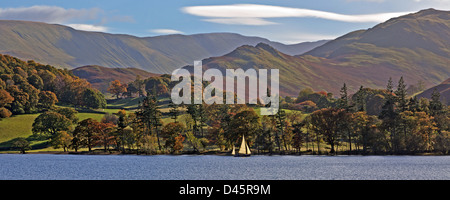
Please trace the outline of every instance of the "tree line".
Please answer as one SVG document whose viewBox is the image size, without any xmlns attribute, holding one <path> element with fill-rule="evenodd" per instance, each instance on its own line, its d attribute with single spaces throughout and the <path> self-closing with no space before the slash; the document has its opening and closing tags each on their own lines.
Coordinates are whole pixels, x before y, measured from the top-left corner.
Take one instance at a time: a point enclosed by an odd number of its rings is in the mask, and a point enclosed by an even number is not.
<svg viewBox="0 0 450 200">
<path fill-rule="evenodd" d="M 216 104 L 210 105 L 202 104 L 182 105 L 168 104 L 169 112 L 164 114 L 171 118 L 169 123 L 163 123 L 163 114 L 160 110 L 160 103 L 155 92 L 149 94 L 141 101 L 137 110 L 133 112 L 122 110 L 114 114 L 106 114 L 100 122 L 90 118 L 80 121 L 76 117 L 76 111 L 70 108 L 54 108 L 38 116 L 33 125 L 33 133 L 49 138 L 53 146 L 77 151 L 81 148 L 88 148 L 89 152 L 95 147 L 101 147 L 105 151 L 113 150 L 125 153 L 144 153 L 149 154 L 164 153 L 201 152 L 213 147 L 218 148 L 223 152 L 230 151 L 233 146 L 239 143 L 241 136 L 245 136 L 251 148 L 255 153 L 284 154 L 301 153 L 324 154 L 384 154 L 449 153 L 450 143 L 449 107 L 440 102 L 438 92 L 434 92 L 431 100 L 411 98 L 407 98 L 406 85 L 401 77 L 395 90 L 391 79 L 384 90 L 374 90 L 362 87 L 352 96 L 348 96 L 346 85 L 341 88 L 340 98 L 332 100 L 329 94 L 323 94 L 322 102 L 326 97 L 328 106 L 308 113 L 282 109 L 274 116 L 261 116 L 256 112 L 260 106 Z M 381 105 L 368 103 L 373 97 L 384 100 Z M 369 109 L 377 111 L 378 115 L 368 114 Z M 376 95 L 381 92 L 384 96 Z"/>
</svg>

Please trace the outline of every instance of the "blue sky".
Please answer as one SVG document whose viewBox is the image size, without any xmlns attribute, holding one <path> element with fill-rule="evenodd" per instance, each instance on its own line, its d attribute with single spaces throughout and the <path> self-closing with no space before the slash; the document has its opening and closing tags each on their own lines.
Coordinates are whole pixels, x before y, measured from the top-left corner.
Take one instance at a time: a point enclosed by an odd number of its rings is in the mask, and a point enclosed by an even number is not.
<svg viewBox="0 0 450 200">
<path fill-rule="evenodd" d="M 44 0 L 39 1 L 33 0 L 2 0 L 0 7 L 0 19 L 37 21 L 67 25 L 80 30 L 97 31 L 112 33 L 129 34 L 141 37 L 169 34 L 190 34 L 220 32 L 232 32 L 250 36 L 258 36 L 285 43 L 294 43 L 324 39 L 332 39 L 354 30 L 369 28 L 391 17 L 430 8 L 442 10 L 450 10 L 450 0 L 299 0 L 250 0 L 246 1 L 226 0 L 166 0 L 162 1 L 122 0 L 80 0 L 76 1 Z"/>
</svg>

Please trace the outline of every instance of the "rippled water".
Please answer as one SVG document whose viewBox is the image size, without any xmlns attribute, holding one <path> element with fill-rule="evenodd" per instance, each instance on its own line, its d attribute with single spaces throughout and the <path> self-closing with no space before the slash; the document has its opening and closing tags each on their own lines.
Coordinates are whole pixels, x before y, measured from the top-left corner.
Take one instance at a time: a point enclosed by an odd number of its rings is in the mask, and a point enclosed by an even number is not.
<svg viewBox="0 0 450 200">
<path fill-rule="evenodd" d="M 105 180 L 193 180 L 197 179 L 208 180 L 212 179 L 253 180 L 320 180 L 342 180 L 346 179 L 357 180 L 371 180 L 380 179 L 384 180 L 407 179 L 443 179 L 450 180 L 450 156 L 444 156 L 310 156 L 255 156 L 240 158 L 225 156 L 145 156 L 123 155 L 35 155 L 0 154 L 0 180 L 18 179 L 35 180 L 94 180 L 98 179 Z"/>
</svg>

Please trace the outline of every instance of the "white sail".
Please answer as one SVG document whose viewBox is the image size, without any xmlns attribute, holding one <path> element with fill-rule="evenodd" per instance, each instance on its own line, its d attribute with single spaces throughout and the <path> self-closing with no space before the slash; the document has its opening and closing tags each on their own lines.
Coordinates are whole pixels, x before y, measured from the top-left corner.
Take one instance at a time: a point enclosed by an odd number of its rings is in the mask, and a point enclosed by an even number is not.
<svg viewBox="0 0 450 200">
<path fill-rule="evenodd" d="M 239 154 L 242 155 L 247 155 L 251 154 L 250 150 L 248 146 L 245 141 L 245 137 L 243 136 L 241 145 L 239 150 Z"/>
<path fill-rule="evenodd" d="M 234 145 L 231 153 L 231 155 L 235 155 L 235 148 Z"/>
</svg>

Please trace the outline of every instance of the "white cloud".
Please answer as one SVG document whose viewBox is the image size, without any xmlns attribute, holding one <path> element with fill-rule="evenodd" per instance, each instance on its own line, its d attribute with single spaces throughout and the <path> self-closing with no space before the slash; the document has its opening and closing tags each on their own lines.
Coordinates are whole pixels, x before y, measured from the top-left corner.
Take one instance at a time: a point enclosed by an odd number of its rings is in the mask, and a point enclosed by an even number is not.
<svg viewBox="0 0 450 200">
<path fill-rule="evenodd" d="M 264 19 L 260 18 L 212 18 L 210 19 L 205 19 L 202 21 L 206 21 L 216 23 L 226 24 L 245 25 L 265 25 L 276 24 L 276 23 L 268 21 Z"/>
<path fill-rule="evenodd" d="M 88 31 L 99 32 L 107 32 L 108 30 L 108 28 L 104 26 L 100 26 L 88 24 L 66 24 L 66 25 L 78 30 Z"/>
<path fill-rule="evenodd" d="M 7 8 L 0 8 L 0 19 L 14 20 L 37 21 L 49 23 L 61 23 L 68 22 L 74 20 L 90 20 L 95 19 L 101 10 L 96 8 L 86 9 L 66 9 L 61 7 L 53 6 L 43 6 L 38 5 L 29 7 Z"/>
<path fill-rule="evenodd" d="M 181 31 L 176 30 L 172 29 L 151 29 L 153 30 L 149 30 L 149 31 L 154 33 L 167 35 L 170 34 L 183 34 L 183 32 Z"/>
<path fill-rule="evenodd" d="M 233 24 L 243 24 L 238 19 L 251 19 L 255 22 L 262 22 L 260 23 L 249 23 L 249 25 L 265 25 L 274 23 L 266 20 L 264 18 L 275 18 L 298 17 L 303 17 L 320 18 L 330 20 L 348 22 L 383 22 L 391 18 L 406 14 L 409 12 L 381 13 L 358 15 L 349 15 L 323 11 L 307 9 L 276 6 L 268 5 L 246 4 L 234 4 L 232 5 L 195 6 L 187 7 L 182 8 L 182 11 L 189 14 L 209 18 L 204 20 L 211 22 Z"/>
</svg>

